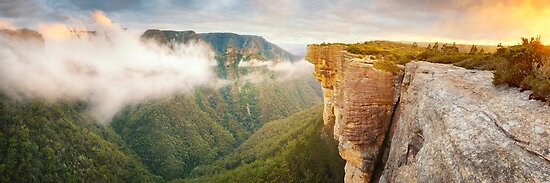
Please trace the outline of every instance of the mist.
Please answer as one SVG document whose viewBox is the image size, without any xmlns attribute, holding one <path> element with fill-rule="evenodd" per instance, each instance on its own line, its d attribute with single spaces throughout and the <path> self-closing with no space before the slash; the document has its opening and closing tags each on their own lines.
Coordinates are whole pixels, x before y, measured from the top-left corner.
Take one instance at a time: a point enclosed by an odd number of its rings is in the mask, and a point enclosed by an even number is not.
<svg viewBox="0 0 550 183">
<path fill-rule="evenodd" d="M 213 52 L 205 45 L 197 42 L 184 45 L 178 45 L 170 49 L 140 40 L 140 32 L 129 29 L 123 29 L 117 24 L 112 22 L 101 12 L 97 11 L 91 14 L 90 20 L 74 20 L 71 26 L 61 23 L 38 23 L 39 32 L 45 37 L 43 42 L 38 39 L 24 39 L 12 36 L 0 35 L 0 89 L 9 96 L 22 100 L 35 97 L 56 101 L 61 100 L 82 100 L 90 103 L 90 113 L 100 124 L 107 124 L 122 107 L 145 100 L 165 97 L 173 94 L 191 92 L 196 86 L 207 85 L 214 85 L 221 82 L 212 70 L 212 66 L 216 64 Z M 9 22 L 2 23 L 4 28 L 12 28 Z"/>
<path fill-rule="evenodd" d="M 245 61 L 241 61 L 238 66 L 240 67 L 257 68 L 264 68 L 276 74 L 275 81 L 284 81 L 302 78 L 309 76 L 311 76 L 314 70 L 314 66 L 310 63 L 303 59 L 295 62 L 285 61 L 263 61 L 255 60 Z M 253 71 L 245 76 L 244 75 L 244 79 L 253 83 L 259 83 L 265 81 L 267 76 L 257 69 L 253 69 Z"/>
</svg>

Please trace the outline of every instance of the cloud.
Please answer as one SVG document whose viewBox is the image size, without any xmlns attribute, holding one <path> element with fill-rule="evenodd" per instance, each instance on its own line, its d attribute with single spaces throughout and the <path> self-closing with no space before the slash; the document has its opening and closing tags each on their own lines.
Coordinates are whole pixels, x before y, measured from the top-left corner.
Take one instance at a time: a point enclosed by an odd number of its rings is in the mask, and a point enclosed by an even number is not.
<svg viewBox="0 0 550 183">
<path fill-rule="evenodd" d="M 139 34 L 135 34 L 130 30 L 122 30 L 119 25 L 107 23 L 108 17 L 101 17 L 102 13 L 94 12 L 97 21 L 90 24 L 95 27 L 93 32 L 81 29 L 73 29 L 68 25 L 58 23 L 54 24 L 42 23 L 40 31 L 44 33 L 45 41 L 43 46 L 37 41 L 16 39 L 12 37 L 0 36 L 0 79 L 0 89 L 10 96 L 23 99 L 37 97 L 52 100 L 84 100 L 91 104 L 90 112 L 95 119 L 102 123 L 107 123 L 123 106 L 143 101 L 191 91 L 196 87 L 220 82 L 211 69 L 216 64 L 212 51 L 206 46 L 199 43 L 192 43 L 188 45 L 178 45 L 173 49 L 169 49 L 144 42 L 139 39 Z"/>
<path fill-rule="evenodd" d="M 302 59 L 302 60 L 296 62 L 282 61 L 263 61 L 255 60 L 245 61 L 241 61 L 238 66 L 243 67 L 249 68 L 252 72 L 243 77 L 245 81 L 246 80 L 253 83 L 259 83 L 271 78 L 268 77 L 265 73 L 264 74 L 265 70 L 275 73 L 275 77 L 273 78 L 277 81 L 284 81 L 297 79 L 306 77 L 311 76 L 314 70 L 314 66 L 310 63 Z"/>
<path fill-rule="evenodd" d="M 68 0 L 71 4 L 82 10 L 95 10 L 110 11 L 131 10 L 138 10 L 139 7 L 144 3 L 146 3 L 142 0 L 90 0 Z"/>
<path fill-rule="evenodd" d="M 42 7 L 39 5 L 40 3 L 36 1 L 32 0 L 0 0 L 0 16 L 9 17 L 21 17 L 26 16 L 33 15 L 39 12 L 43 11 Z"/>
<path fill-rule="evenodd" d="M 546 31 L 550 29 L 550 2 L 539 0 L 513 0 L 497 1 L 485 0 L 468 6 L 463 8 L 459 16 L 442 16 L 433 26 L 440 29 L 438 36 L 460 39 L 475 40 L 486 39 L 518 42 L 520 37 L 542 35 L 543 38 L 550 38 L 550 32 Z"/>
<path fill-rule="evenodd" d="M 101 11 L 100 11 L 97 10 L 92 13 L 92 17 L 94 18 L 95 22 L 96 22 L 102 26 L 110 27 L 114 25 L 113 24 L 111 20 Z"/>
<path fill-rule="evenodd" d="M 15 26 L 8 20 L 6 20 L 0 19 L 0 29 L 15 29 Z"/>
<path fill-rule="evenodd" d="M 494 44 L 516 40 L 520 37 L 541 34 L 544 40 L 550 36 L 546 34 L 549 3 L 543 0 L 450 0 L 446 1 L 428 0 L 409 1 L 405 0 L 367 0 L 363 1 L 347 0 L 334 1 L 324 0 L 315 1 L 299 0 L 292 1 L 238 0 L 185 0 L 181 1 L 171 0 L 148 1 L 142 0 L 89 1 L 79 0 L 45 1 L 35 0 L 25 0 L 21 1 L 8 1 L 3 5 L 7 11 L 22 12 L 29 12 L 23 4 L 36 1 L 35 9 L 48 12 L 33 15 L 35 19 L 60 19 L 69 15 L 77 17 L 82 14 L 94 9 L 104 10 L 116 22 L 124 22 L 123 26 L 137 27 L 142 29 L 153 28 L 187 30 L 191 29 L 200 32 L 236 32 L 234 33 L 260 35 L 275 43 L 298 44 L 329 42 L 358 42 L 375 39 L 381 39 L 401 41 L 454 41 L 468 43 L 480 42 Z M 17 25 L 34 19 L 13 21 Z M 12 16 L 25 13 L 3 13 Z"/>
</svg>

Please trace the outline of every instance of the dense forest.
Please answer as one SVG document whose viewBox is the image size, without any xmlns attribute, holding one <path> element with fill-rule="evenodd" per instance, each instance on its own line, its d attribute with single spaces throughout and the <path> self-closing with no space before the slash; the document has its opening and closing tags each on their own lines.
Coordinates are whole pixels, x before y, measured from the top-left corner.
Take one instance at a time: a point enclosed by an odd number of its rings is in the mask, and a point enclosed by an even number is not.
<svg viewBox="0 0 550 183">
<path fill-rule="evenodd" d="M 228 154 L 245 141 L 257 130 L 270 121 L 287 117 L 297 112 L 321 103 L 321 89 L 316 80 L 311 76 L 299 76 L 286 80 L 280 80 L 279 74 L 263 68 L 255 68 L 239 67 L 240 62 L 247 62 L 253 59 L 262 58 L 270 60 L 287 59 L 291 54 L 270 43 L 258 36 L 249 36 L 225 33 L 197 34 L 187 31 L 165 31 L 151 30 L 144 33 L 143 39 L 157 40 L 162 45 L 170 46 L 174 44 L 184 43 L 193 39 L 199 39 L 210 45 L 216 54 L 217 65 L 215 69 L 220 78 L 227 79 L 232 83 L 219 88 L 204 87 L 196 89 L 193 93 L 173 96 L 159 100 L 150 100 L 137 105 L 127 107 L 115 117 L 112 123 L 113 130 L 121 137 L 136 154 L 141 162 L 153 173 L 169 180 L 188 177 L 193 169 L 198 166 L 208 164 Z M 244 78 L 252 72 L 257 77 L 263 77 L 262 82 L 252 82 Z"/>
<path fill-rule="evenodd" d="M 253 60 L 260 61 L 294 62 L 294 56 L 275 45 L 258 36 L 246 36 L 228 33 L 197 34 L 186 31 L 156 31 L 169 42 L 157 42 L 168 47 L 176 44 L 180 44 L 197 36 L 214 50 L 217 63 L 214 70 L 220 78 L 228 80 L 228 84 L 218 87 L 200 87 L 189 93 L 182 93 L 158 99 L 150 99 L 124 107 L 108 125 L 101 125 L 90 116 L 90 103 L 77 100 L 55 101 L 36 98 L 20 98 L 9 96 L 0 92 L 0 119 L 2 127 L 0 131 L 0 143 L 4 148 L 0 148 L 0 182 L 79 182 L 83 181 L 100 182 L 160 182 L 206 175 L 207 169 L 213 163 L 231 154 L 244 143 L 262 143 L 263 138 L 248 139 L 270 121 L 287 118 L 295 113 L 322 103 L 321 89 L 317 81 L 310 75 L 303 75 L 288 77 L 264 67 L 241 67 L 239 63 Z M 301 142 L 305 140 L 320 140 L 313 137 L 320 132 L 312 128 L 306 135 L 301 133 L 293 135 L 302 137 Z M 277 141 L 284 142 L 274 147 L 273 153 L 289 147 L 290 139 L 286 138 Z M 304 122 L 314 126 L 313 120 L 294 118 L 285 122 L 300 124 Z M 271 128 L 264 128 L 275 136 L 285 136 L 285 131 L 270 132 Z M 294 128 L 294 132 L 309 129 L 309 126 L 290 126 Z M 268 167 L 268 161 L 262 162 L 258 161 L 255 165 Z M 159 38 L 144 36 L 142 41 L 153 40 Z M 248 78 L 251 74 L 261 81 L 253 81 Z M 337 154 L 332 154 L 329 158 L 338 158 Z M 322 176 L 318 174 L 307 174 L 307 176 Z M 265 160 L 269 156 L 262 156 Z"/>
<path fill-rule="evenodd" d="M 251 134 L 249 138 L 232 151 L 227 139 L 232 139 L 231 135 L 215 122 L 210 122 L 200 119 L 201 122 L 189 123 L 160 117 L 163 125 L 158 128 L 169 129 L 172 133 L 151 130 L 140 126 L 130 126 L 126 128 L 138 128 L 138 134 L 131 137 L 138 141 L 154 140 L 154 142 L 145 142 L 139 148 L 131 147 L 132 142 L 125 142 L 117 133 L 119 127 L 98 126 L 86 113 L 86 104 L 81 102 L 52 103 L 38 99 L 24 102 L 0 96 L 1 126 L 0 135 L 2 146 L 7 148 L 0 149 L 0 179 L 4 182 L 55 182 L 76 181 L 119 182 L 162 182 L 170 180 L 169 176 L 180 177 L 174 169 L 179 168 L 192 169 L 190 178 L 178 180 L 185 182 L 249 182 L 266 181 L 303 182 L 304 180 L 316 182 L 342 182 L 344 161 L 338 156 L 337 143 L 328 132 L 322 130 L 322 106 L 317 106 L 295 114 L 288 118 L 268 122 Z M 197 113 L 197 117 L 209 118 L 199 111 L 191 110 L 182 110 L 173 104 L 169 110 L 150 105 L 155 111 L 143 110 L 152 116 L 177 116 L 174 111 Z M 157 169 L 144 165 L 156 163 L 146 161 L 162 159 Z M 223 158 L 212 161 L 217 156 L 223 155 L 227 152 Z M 142 155 L 136 156 L 134 149 L 146 152 L 135 152 Z M 192 163 L 197 163 L 198 167 L 188 166 Z M 181 157 L 193 157 L 189 159 L 178 159 Z M 181 129 L 184 133 L 173 133 Z M 165 111 L 169 115 L 157 113 Z M 159 177 L 150 171 L 158 172 Z"/>
<path fill-rule="evenodd" d="M 79 102 L 71 102 L 53 103 L 38 99 L 34 99 L 26 101 L 20 101 L 0 95 L 0 153 L 0 182 L 79 182 L 83 181 L 98 182 L 148 182 L 162 179 L 149 172 L 145 167 L 112 129 L 99 126 L 86 114 L 86 104 Z"/>
<path fill-rule="evenodd" d="M 281 82 L 273 81 L 266 81 L 257 85 L 247 84 L 243 86 L 228 86 L 219 90 L 204 88 L 196 90 L 193 95 L 180 95 L 160 100 L 154 100 L 133 106 L 129 106 L 116 116 L 112 124 L 113 129 L 130 147 L 138 156 L 143 163 L 154 173 L 169 179 L 186 177 L 194 167 L 208 163 L 229 153 L 268 121 L 287 117 L 298 111 L 320 103 L 320 98 L 313 82 L 313 78 L 290 81 L 287 81 L 284 86 Z M 231 90 L 238 90 L 240 87 L 240 92 Z"/>
<path fill-rule="evenodd" d="M 242 144 L 234 151 L 223 158 L 208 165 L 199 166 L 192 171 L 193 178 L 182 180 L 180 182 L 342 182 L 344 171 L 344 161 L 339 157 L 337 145 L 337 141 L 332 138 L 331 132 L 324 131 L 322 117 L 322 106 L 317 106 L 295 114 L 288 118 L 274 121 L 267 123 L 253 134 L 249 139 Z"/>
</svg>

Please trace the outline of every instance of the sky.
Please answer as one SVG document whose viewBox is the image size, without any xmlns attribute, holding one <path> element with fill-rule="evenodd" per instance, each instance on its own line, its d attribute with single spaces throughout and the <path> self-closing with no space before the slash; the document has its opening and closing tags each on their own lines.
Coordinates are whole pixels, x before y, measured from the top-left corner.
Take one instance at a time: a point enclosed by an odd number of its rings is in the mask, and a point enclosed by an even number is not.
<svg viewBox="0 0 550 183">
<path fill-rule="evenodd" d="M 343 42 L 350 43 L 371 40 L 383 40 L 429 42 L 453 42 L 471 44 L 484 44 L 495 45 L 499 43 L 515 44 L 523 37 L 541 35 L 543 42 L 550 39 L 550 2 L 542 0 L 385 0 L 209 0 L 93 0 L 0 0 L 0 27 L 18 27 L 37 28 L 41 23 L 66 22 L 87 17 L 95 10 L 103 11 L 111 20 L 121 26 L 145 30 L 149 28 L 181 30 L 193 30 L 197 32 L 230 32 L 263 36 L 268 40 L 289 49 L 297 45 L 327 42 Z"/>
</svg>

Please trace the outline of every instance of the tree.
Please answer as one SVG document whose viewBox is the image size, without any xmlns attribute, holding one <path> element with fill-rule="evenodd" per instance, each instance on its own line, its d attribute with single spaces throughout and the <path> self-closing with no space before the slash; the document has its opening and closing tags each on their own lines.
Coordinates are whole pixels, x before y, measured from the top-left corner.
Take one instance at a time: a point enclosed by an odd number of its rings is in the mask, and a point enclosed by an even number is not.
<svg viewBox="0 0 550 183">
<path fill-rule="evenodd" d="M 437 53 L 439 50 L 438 51 L 439 47 L 438 42 L 434 43 L 434 44 L 432 48 L 432 50 L 436 51 Z"/>
<path fill-rule="evenodd" d="M 477 45 L 472 45 L 472 46 L 468 54 L 472 55 L 477 53 L 478 51 L 477 47 L 475 46 Z"/>
</svg>

